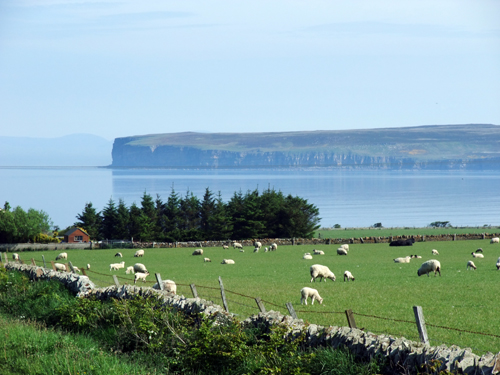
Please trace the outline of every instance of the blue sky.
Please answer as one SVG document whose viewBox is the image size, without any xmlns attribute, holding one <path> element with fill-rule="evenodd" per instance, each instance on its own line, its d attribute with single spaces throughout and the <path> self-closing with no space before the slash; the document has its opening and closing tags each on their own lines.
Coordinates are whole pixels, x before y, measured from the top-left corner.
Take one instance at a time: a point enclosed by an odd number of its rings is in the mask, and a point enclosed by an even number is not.
<svg viewBox="0 0 500 375">
<path fill-rule="evenodd" d="M 227 1 L 223 0 L 193 1 L 145 0 L 135 1 L 2 0 L 0 6 L 0 136 L 56 137 L 76 133 L 90 133 L 109 139 L 132 135 L 188 131 L 211 132 L 248 132 L 357 129 L 442 124 L 487 123 L 500 124 L 500 1 L 474 0 L 379 0 Z"/>
</svg>

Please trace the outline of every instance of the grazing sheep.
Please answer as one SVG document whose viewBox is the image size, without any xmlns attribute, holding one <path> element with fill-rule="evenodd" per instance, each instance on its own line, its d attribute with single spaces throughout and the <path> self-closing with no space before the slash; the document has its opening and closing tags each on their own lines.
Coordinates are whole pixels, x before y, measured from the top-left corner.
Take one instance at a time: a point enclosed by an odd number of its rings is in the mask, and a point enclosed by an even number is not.
<svg viewBox="0 0 500 375">
<path fill-rule="evenodd" d="M 257 247 L 255 247 L 253 251 L 255 253 L 259 252 L 259 248 Z"/>
<path fill-rule="evenodd" d="M 314 249 L 313 252 L 314 255 L 325 255 L 324 251 L 320 250 L 318 250 Z"/>
<path fill-rule="evenodd" d="M 20 259 L 19 254 L 15 253 L 12 254 L 12 259 L 15 260 L 19 261 Z"/>
<path fill-rule="evenodd" d="M 128 274 L 132 273 L 133 274 L 135 273 L 134 268 L 134 266 L 130 266 L 126 269 L 125 273 Z"/>
<path fill-rule="evenodd" d="M 58 271 L 66 271 L 67 269 L 66 270 L 66 265 L 61 263 L 55 263 L 54 266 L 57 272 Z"/>
<path fill-rule="evenodd" d="M 229 246 L 227 245 L 223 245 L 222 248 L 225 249 L 229 249 Z"/>
<path fill-rule="evenodd" d="M 405 257 L 401 257 L 393 259 L 395 263 L 410 263 L 411 257 L 412 256 L 407 256 Z"/>
<path fill-rule="evenodd" d="M 441 266 L 439 261 L 437 260 L 429 260 L 425 262 L 421 264 L 421 266 L 417 272 L 418 276 L 425 274 L 427 274 L 428 277 L 430 272 L 434 272 L 436 277 L 436 273 L 439 273 L 440 277 L 441 275 Z"/>
<path fill-rule="evenodd" d="M 239 248 L 240 249 L 244 248 L 243 247 L 241 243 L 235 242 L 233 244 L 233 249 Z"/>
<path fill-rule="evenodd" d="M 91 269 L 90 268 L 90 264 L 87 264 L 87 270 Z"/>
<path fill-rule="evenodd" d="M 202 255 L 203 253 L 203 249 L 196 249 L 192 254 L 193 256 L 198 255 Z"/>
<path fill-rule="evenodd" d="M 206 257 L 204 258 L 204 262 L 211 262 L 211 259 Z"/>
<path fill-rule="evenodd" d="M 134 276 L 134 283 L 135 285 L 138 280 L 143 280 L 143 282 L 146 282 L 146 278 L 149 274 L 150 273 L 146 271 L 145 273 L 141 272 L 136 272 Z"/>
<path fill-rule="evenodd" d="M 476 251 L 476 253 L 479 252 L 481 252 L 482 254 L 483 250 L 482 248 L 478 248 Z"/>
<path fill-rule="evenodd" d="M 500 238 L 498 237 L 493 237 L 490 242 L 490 244 L 499 243 L 500 243 Z"/>
<path fill-rule="evenodd" d="M 138 250 L 137 250 L 134 255 L 134 257 L 143 257 L 144 255 L 144 250 L 142 249 Z"/>
<path fill-rule="evenodd" d="M 303 259 L 310 260 L 314 259 L 313 258 L 311 254 L 310 253 L 306 253 L 303 255 Z"/>
<path fill-rule="evenodd" d="M 240 249 L 239 252 L 245 252 L 244 249 Z"/>
<path fill-rule="evenodd" d="M 55 260 L 66 259 L 68 258 L 68 254 L 65 252 L 58 254 Z"/>
<path fill-rule="evenodd" d="M 468 269 L 466 270 L 472 269 L 476 270 L 477 268 L 474 263 L 473 261 L 468 261 L 466 269 Z"/>
<path fill-rule="evenodd" d="M 319 301 L 320 304 L 322 304 L 323 300 L 316 289 L 311 288 L 307 287 L 305 287 L 301 289 L 301 304 L 303 304 L 307 305 L 307 299 L 311 297 L 311 305 L 313 305 L 315 299 Z"/>
<path fill-rule="evenodd" d="M 337 254 L 340 255 L 346 255 L 348 254 L 347 250 L 346 250 L 343 248 L 338 248 L 337 250 Z"/>
<path fill-rule="evenodd" d="M 499 257 L 496 264 L 497 270 L 500 270 L 500 257 Z"/>
<path fill-rule="evenodd" d="M 73 269 L 75 273 L 81 273 L 80 269 L 78 267 L 74 266 L 73 265 Z"/>
<path fill-rule="evenodd" d="M 343 248 L 347 251 L 349 251 L 349 245 L 347 244 L 343 244 L 339 247 L 342 248 Z"/>
<path fill-rule="evenodd" d="M 484 258 L 484 255 L 482 254 L 477 254 L 474 252 L 472 252 L 471 255 L 475 258 Z"/>
<path fill-rule="evenodd" d="M 118 252 L 113 256 L 118 257 L 123 257 L 122 253 L 120 252 Z"/>
<path fill-rule="evenodd" d="M 125 261 L 121 261 L 123 262 L 110 264 L 110 271 L 113 270 L 118 270 L 125 267 Z"/>
<path fill-rule="evenodd" d="M 277 249 L 277 245 L 278 244 L 274 243 L 270 245 L 269 250 L 272 251 L 276 251 Z"/>
<path fill-rule="evenodd" d="M 344 273 L 344 282 L 345 282 L 347 278 L 347 281 L 351 280 L 354 281 L 355 279 L 351 272 L 347 270 Z"/>
<path fill-rule="evenodd" d="M 390 242 L 390 245 L 388 246 L 412 246 L 415 241 L 415 239 L 411 238 L 413 239 L 406 239 L 408 240 L 401 239 Z"/>
<path fill-rule="evenodd" d="M 334 274 L 328 267 L 323 265 L 315 264 L 310 267 L 311 282 L 315 281 L 315 279 L 319 277 L 320 278 L 320 282 L 324 280 L 326 283 L 326 279 L 330 279 L 335 282 L 336 278 Z"/>
<path fill-rule="evenodd" d="M 176 284 L 174 281 L 170 280 L 163 280 L 164 290 L 164 291 L 169 293 L 176 294 Z M 152 288 L 160 290 L 160 287 L 158 283 L 155 283 Z"/>
<path fill-rule="evenodd" d="M 230 259 L 222 259 L 224 260 L 220 263 L 223 264 L 235 264 L 234 260 Z"/>
<path fill-rule="evenodd" d="M 268 252 L 268 247 L 265 247 L 265 252 Z"/>
<path fill-rule="evenodd" d="M 134 264 L 133 268 L 135 272 L 140 272 L 144 273 L 148 272 L 145 265 L 141 263 L 137 263 L 135 264 Z"/>
<path fill-rule="evenodd" d="M 257 241 L 254 243 L 255 248 L 261 249 L 260 248 L 262 247 L 262 243 Z"/>
<path fill-rule="evenodd" d="M 434 255 L 439 255 L 439 253 L 436 249 L 432 249 L 431 254 Z"/>
</svg>

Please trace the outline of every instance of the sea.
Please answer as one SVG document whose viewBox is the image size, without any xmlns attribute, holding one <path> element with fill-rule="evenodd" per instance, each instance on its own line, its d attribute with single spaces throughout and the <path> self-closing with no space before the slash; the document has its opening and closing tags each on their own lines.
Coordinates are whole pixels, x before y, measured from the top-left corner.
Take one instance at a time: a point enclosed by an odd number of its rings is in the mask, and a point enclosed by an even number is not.
<svg viewBox="0 0 500 375">
<path fill-rule="evenodd" d="M 116 169 L 93 167 L 0 167 L 0 208 L 7 202 L 13 207 L 19 206 L 26 210 L 32 208 L 45 211 L 55 225 L 63 229 L 75 223 L 77 215 L 83 212 L 86 203 L 90 202 L 100 212 L 112 198 L 116 203 L 122 198 L 129 207 L 134 202 L 139 205 L 144 192 L 165 202 L 173 189 L 181 196 L 192 193 L 202 199 L 207 187 L 216 195 L 220 192 L 223 201 L 228 202 L 235 192 L 274 189 L 288 195 L 301 197 L 318 207 L 321 227 L 328 228 L 337 224 L 344 228 L 369 227 L 379 222 L 385 227 L 424 227 L 435 221 L 449 221 L 452 226 L 480 227 L 486 225 L 500 225 L 500 176 L 497 171 L 418 171 L 352 170 L 312 168 L 307 169 Z"/>
</svg>

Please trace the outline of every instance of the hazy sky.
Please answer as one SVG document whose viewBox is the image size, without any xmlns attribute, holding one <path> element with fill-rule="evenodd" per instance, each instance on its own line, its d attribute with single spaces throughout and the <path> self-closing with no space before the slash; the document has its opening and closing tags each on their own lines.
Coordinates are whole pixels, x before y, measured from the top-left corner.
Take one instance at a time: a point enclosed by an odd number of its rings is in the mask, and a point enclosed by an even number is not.
<svg viewBox="0 0 500 375">
<path fill-rule="evenodd" d="M 500 0 L 348 0 L 254 0 L 250 1 L 220 0 L 193 1 L 147 0 L 136 1 L 2 0 L 0 4 L 0 136 L 31 136 L 54 137 L 75 133 L 91 133 L 110 139 L 129 135 L 189 131 L 214 132 L 249 132 L 353 129 L 441 124 L 486 123 L 500 124 Z"/>
</svg>

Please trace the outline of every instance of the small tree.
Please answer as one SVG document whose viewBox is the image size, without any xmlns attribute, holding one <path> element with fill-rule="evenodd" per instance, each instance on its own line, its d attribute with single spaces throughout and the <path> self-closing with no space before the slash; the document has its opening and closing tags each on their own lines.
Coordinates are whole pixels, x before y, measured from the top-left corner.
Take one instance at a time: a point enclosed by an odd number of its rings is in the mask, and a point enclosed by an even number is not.
<svg viewBox="0 0 500 375">
<path fill-rule="evenodd" d="M 380 223 L 376 223 L 372 226 L 375 228 L 382 228 L 382 226 L 383 228 L 382 223 L 378 222 Z"/>
<path fill-rule="evenodd" d="M 341 228 L 341 225 L 340 224 L 336 224 L 335 223 L 334 228 L 339 229 Z"/>
</svg>

